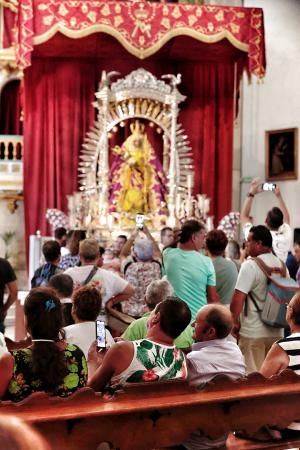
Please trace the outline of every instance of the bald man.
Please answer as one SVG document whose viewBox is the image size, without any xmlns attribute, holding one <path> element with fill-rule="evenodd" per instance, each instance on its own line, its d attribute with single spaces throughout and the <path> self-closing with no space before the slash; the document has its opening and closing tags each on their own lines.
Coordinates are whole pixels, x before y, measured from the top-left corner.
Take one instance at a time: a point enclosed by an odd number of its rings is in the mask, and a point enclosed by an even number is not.
<svg viewBox="0 0 300 450">
<path fill-rule="evenodd" d="M 233 324 L 230 311 L 224 305 L 211 304 L 201 308 L 197 314 L 195 321 L 191 324 L 194 328 L 193 338 L 195 342 L 192 346 L 192 351 L 187 356 L 189 384 L 200 389 L 217 375 L 221 374 L 226 375 L 232 379 L 236 379 L 245 375 L 246 370 L 244 358 L 239 348 L 234 339 L 230 334 Z M 218 449 L 225 449 L 225 442 L 227 438 L 227 434 L 216 440 L 212 440 L 206 436 L 199 430 L 191 434 L 189 438 L 180 448 L 189 450 L 213 448 Z"/>
</svg>

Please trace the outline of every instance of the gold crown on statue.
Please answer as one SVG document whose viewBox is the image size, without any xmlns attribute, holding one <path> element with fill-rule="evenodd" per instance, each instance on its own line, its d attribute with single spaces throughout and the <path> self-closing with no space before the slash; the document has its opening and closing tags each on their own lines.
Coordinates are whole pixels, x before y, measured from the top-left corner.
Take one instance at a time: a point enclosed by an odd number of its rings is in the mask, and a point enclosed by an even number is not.
<svg viewBox="0 0 300 450">
<path fill-rule="evenodd" d="M 130 124 L 130 129 L 133 135 L 134 134 L 140 135 L 144 133 L 145 128 L 144 124 L 142 124 L 137 120 Z"/>
</svg>

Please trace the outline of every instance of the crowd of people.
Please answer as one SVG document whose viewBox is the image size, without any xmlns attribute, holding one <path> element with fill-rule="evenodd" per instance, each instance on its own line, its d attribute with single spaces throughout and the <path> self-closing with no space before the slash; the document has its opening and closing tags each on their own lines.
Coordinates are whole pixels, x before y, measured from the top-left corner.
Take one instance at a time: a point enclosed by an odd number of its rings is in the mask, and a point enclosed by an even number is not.
<svg viewBox="0 0 300 450">
<path fill-rule="evenodd" d="M 112 395 L 128 383 L 187 378 L 191 386 L 200 389 L 217 375 L 224 374 L 234 380 L 256 370 L 268 377 L 289 368 L 299 374 L 300 359 L 300 293 L 295 293 L 286 310 L 287 330 L 270 326 L 263 322 L 261 312 L 266 298 L 269 279 L 256 260 L 260 260 L 281 277 L 282 266 L 287 267 L 286 273 L 299 280 L 300 243 L 296 242 L 292 253 L 292 235 L 288 212 L 278 187 L 274 190 L 279 204 L 266 213 L 265 224 L 253 225 L 251 215 L 252 202 L 262 189 L 258 180 L 253 180 L 241 212 L 241 223 L 245 240 L 244 249 L 235 241 L 229 242 L 224 231 L 217 229 L 207 232 L 205 225 L 194 219 L 186 220 L 176 231 L 167 226 L 160 231 L 161 242 L 156 241 L 145 224 L 142 229 L 137 227 L 129 237 L 122 233 L 105 249 L 95 239 L 86 237 L 84 232 L 56 229 L 54 240 L 46 241 L 43 246 L 44 262 L 35 272 L 24 307 L 27 338 L 21 342 L 12 342 L 0 333 L 0 398 L 17 402 L 37 391 L 45 391 L 50 394 L 65 397 L 85 385 Z M 7 261 L 0 259 L 0 330 L 5 333 L 4 320 L 8 309 L 17 297 L 17 281 L 13 270 Z M 202 432 L 196 431 L 178 449 L 195 450 L 209 448 L 223 448 L 227 435 L 213 441 Z M 109 308 L 118 308 L 134 319 L 120 337 L 108 327 L 107 316 Z M 95 322 L 97 318 L 105 323 L 105 348 L 98 351 Z M 300 432 L 300 424 L 294 423 L 281 433 L 289 436 Z M 9 293 L 4 302 L 4 289 Z"/>
</svg>

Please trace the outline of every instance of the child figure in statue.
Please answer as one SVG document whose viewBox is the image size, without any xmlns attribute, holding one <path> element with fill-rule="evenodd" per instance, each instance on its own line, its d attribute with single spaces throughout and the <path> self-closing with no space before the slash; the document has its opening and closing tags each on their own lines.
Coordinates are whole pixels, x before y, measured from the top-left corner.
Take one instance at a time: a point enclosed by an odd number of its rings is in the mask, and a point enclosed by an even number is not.
<svg viewBox="0 0 300 450">
<path fill-rule="evenodd" d="M 135 213 L 154 214 L 160 209 L 161 202 L 165 200 L 166 183 L 160 162 L 159 162 L 145 132 L 145 126 L 136 119 L 130 126 L 131 134 L 124 142 L 121 147 L 115 146 L 112 151 L 117 155 L 111 169 L 110 192 L 110 212 L 126 213 L 127 218 L 134 217 Z"/>
</svg>

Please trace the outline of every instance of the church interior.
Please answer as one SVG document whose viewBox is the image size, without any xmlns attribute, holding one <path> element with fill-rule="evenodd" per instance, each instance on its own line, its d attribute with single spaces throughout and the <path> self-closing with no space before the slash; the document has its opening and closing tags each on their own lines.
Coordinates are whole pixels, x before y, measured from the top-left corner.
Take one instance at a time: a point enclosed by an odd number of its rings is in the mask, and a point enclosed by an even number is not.
<svg viewBox="0 0 300 450">
<path fill-rule="evenodd" d="M 55 228 L 86 230 L 88 237 L 96 238 L 104 248 L 120 235 L 129 236 L 140 218 L 158 240 L 163 227 L 175 228 L 191 217 L 205 223 L 208 232 L 219 227 L 239 243 L 243 241 L 239 216 L 253 179 L 259 178 L 261 183 L 273 183 L 279 187 L 289 213 L 294 242 L 300 241 L 300 211 L 296 200 L 300 196 L 299 161 L 300 91 L 298 87 L 300 68 L 300 0 L 180 0 L 176 1 L 118 0 L 107 1 L 35 0 L 0 0 L 0 215 L 0 257 L 9 261 L 17 276 L 19 291 L 27 292 L 34 272 L 40 264 L 42 243 L 54 237 Z M 277 204 L 274 194 L 265 189 L 255 200 L 251 212 L 254 223 L 264 223 L 266 211 Z M 17 306 L 8 313 L 7 326 L 12 338 L 23 336 L 17 328 Z M 241 447 L 232 445 L 229 450 L 278 447 Z M 75 445 L 57 448 L 86 448 Z"/>
<path fill-rule="evenodd" d="M 253 8 L 263 8 L 261 35 L 259 68 L 255 69 L 251 54 L 244 50 L 246 43 L 236 40 L 233 32 L 229 39 L 210 38 L 200 33 L 193 39 L 193 24 L 175 36 L 168 30 L 168 37 L 151 47 L 149 56 L 138 57 L 138 43 L 133 49 L 129 41 L 111 31 L 106 33 L 104 25 L 82 31 L 56 32 L 57 27 L 47 15 L 50 24 L 40 28 L 41 35 L 34 38 L 37 44 L 25 43 L 18 62 L 11 44 L 17 31 L 14 27 L 17 6 L 11 1 L 2 6 L 1 95 L 1 192 L 0 205 L 2 212 L 0 249 L 3 255 L 7 252 L 26 287 L 26 260 L 28 253 L 28 237 L 39 230 L 42 235 L 52 235 L 52 229 L 45 217 L 47 208 L 55 208 L 68 214 L 68 197 L 79 190 L 79 163 L 85 136 L 96 118 L 95 109 L 91 106 L 103 71 L 118 71 L 120 75 L 113 79 L 124 77 L 138 68 L 144 68 L 158 78 L 169 73 L 182 74 L 178 91 L 187 98 L 178 105 L 178 120 L 187 136 L 192 153 L 191 180 L 193 197 L 203 193 L 210 202 L 208 214 L 216 227 L 223 217 L 233 211 L 239 211 L 250 181 L 255 175 L 266 180 L 266 131 L 297 128 L 299 105 L 295 79 L 299 60 L 296 19 L 299 7 L 297 1 L 292 1 L 284 8 L 277 2 L 217 2 L 226 6 Z M 291 218 L 294 229 L 299 227 L 296 203 L 298 162 L 296 149 L 294 165 L 295 176 L 279 184 L 290 210 L 294 212 Z M 122 145 L 129 131 L 118 123 L 118 131 L 111 131 L 108 146 Z M 159 160 L 162 166 L 163 136 L 158 134 L 153 126 L 149 133 Z M 265 193 L 254 205 L 254 214 L 260 219 L 269 194 Z M 204 112 L 200 105 L 213 95 L 225 99 Z M 136 28 L 134 39 L 147 37 L 147 33 Z M 78 111 L 67 100 L 77 94 Z M 46 80 L 45 73 L 53 75 L 53 86 Z M 32 112 L 27 122 L 24 113 L 26 108 Z M 29 152 L 25 155 L 27 132 Z M 279 30 L 283 28 L 287 31 L 283 37 Z M 212 79 L 218 81 L 218 87 L 213 86 Z M 111 54 L 117 55 L 112 65 Z M 109 166 L 113 158 L 109 151 Z M 51 130 L 44 129 L 48 123 Z M 163 6 L 174 9 L 174 5 Z M 79 122 L 74 128 L 74 120 Z M 40 122 L 42 116 L 46 123 Z M 218 114 L 213 108 L 219 108 Z"/>
</svg>

